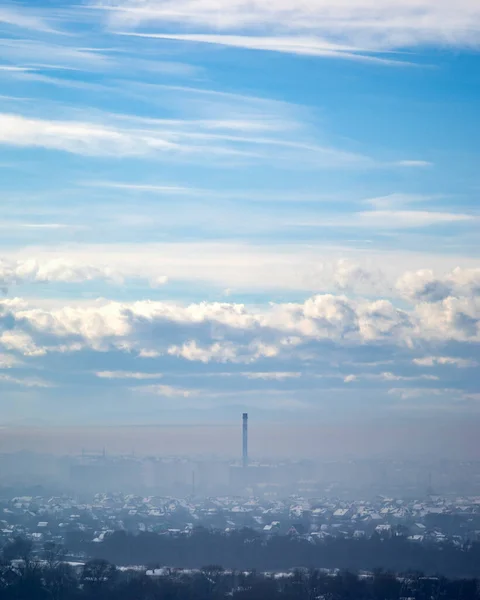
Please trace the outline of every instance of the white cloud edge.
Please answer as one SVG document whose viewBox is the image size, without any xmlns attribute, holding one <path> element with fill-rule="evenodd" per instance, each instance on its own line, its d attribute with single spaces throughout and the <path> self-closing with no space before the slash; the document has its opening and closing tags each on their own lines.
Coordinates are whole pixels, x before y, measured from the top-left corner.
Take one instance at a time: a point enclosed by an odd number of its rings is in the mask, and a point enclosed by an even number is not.
<svg viewBox="0 0 480 600">
<path fill-rule="evenodd" d="M 122 35 L 161 40 L 170 40 L 200 44 L 211 44 L 226 47 L 240 48 L 249 50 L 266 51 L 306 56 L 332 58 L 391 66 L 414 66 L 416 64 L 405 60 L 381 57 L 381 50 L 376 54 L 368 54 L 368 50 L 355 47 L 344 46 L 313 37 L 287 37 L 273 36 L 263 37 L 247 35 L 193 34 L 171 34 L 139 33 L 117 31 L 117 35 Z M 420 166 L 419 163 L 408 165 L 408 161 L 401 161 L 402 166 Z"/>
</svg>

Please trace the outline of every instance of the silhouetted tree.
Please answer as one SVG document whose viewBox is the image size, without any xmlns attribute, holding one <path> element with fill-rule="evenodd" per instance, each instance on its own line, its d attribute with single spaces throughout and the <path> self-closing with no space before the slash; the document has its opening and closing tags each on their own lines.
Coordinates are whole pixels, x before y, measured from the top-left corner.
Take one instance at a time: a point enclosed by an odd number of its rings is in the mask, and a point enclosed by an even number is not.
<svg viewBox="0 0 480 600">
<path fill-rule="evenodd" d="M 103 559 L 93 559 L 84 564 L 81 580 L 85 589 L 95 593 L 105 590 L 111 587 L 116 577 L 116 566 Z"/>
<path fill-rule="evenodd" d="M 68 563 L 61 563 L 51 567 L 46 567 L 43 574 L 44 585 L 51 600 L 71 600 L 79 594 L 77 578 L 73 569 Z"/>
<path fill-rule="evenodd" d="M 224 571 L 222 567 L 210 566 L 191 574 L 181 573 L 172 569 L 160 577 L 152 577 L 133 571 L 117 572 L 115 566 L 103 560 L 92 560 L 86 564 L 79 578 L 68 564 L 61 563 L 53 568 L 41 567 L 32 560 L 32 568 L 27 570 L 5 562 L 0 565 L 0 600 L 217 600 L 231 598 L 238 600 L 374 600 L 414 598 L 418 600 L 480 600 L 478 580 L 450 580 L 443 577 L 426 577 L 420 574 L 411 574 L 402 577 L 380 570 L 364 578 L 348 571 L 342 571 L 335 575 L 314 569 L 298 569 L 287 574 L 276 576 L 254 572 L 244 573 Z"/>
<path fill-rule="evenodd" d="M 21 537 L 15 537 L 12 541 L 8 542 L 5 545 L 2 550 L 3 557 L 6 561 L 10 562 L 13 560 L 19 559 L 23 560 L 25 564 L 28 564 L 30 561 L 33 545 L 31 541 Z"/>
<path fill-rule="evenodd" d="M 48 542 L 44 544 L 43 551 L 43 557 L 47 565 L 50 569 L 54 569 L 64 561 L 67 552 L 65 547 L 54 542 Z"/>
</svg>

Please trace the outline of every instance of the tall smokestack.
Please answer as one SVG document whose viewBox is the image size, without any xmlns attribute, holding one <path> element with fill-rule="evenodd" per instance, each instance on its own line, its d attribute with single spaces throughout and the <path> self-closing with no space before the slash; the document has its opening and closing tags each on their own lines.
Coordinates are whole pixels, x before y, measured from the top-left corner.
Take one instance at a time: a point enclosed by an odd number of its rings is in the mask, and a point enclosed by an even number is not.
<svg viewBox="0 0 480 600">
<path fill-rule="evenodd" d="M 245 469 L 248 465 L 248 413 L 243 413 L 243 443 L 242 464 Z"/>
</svg>

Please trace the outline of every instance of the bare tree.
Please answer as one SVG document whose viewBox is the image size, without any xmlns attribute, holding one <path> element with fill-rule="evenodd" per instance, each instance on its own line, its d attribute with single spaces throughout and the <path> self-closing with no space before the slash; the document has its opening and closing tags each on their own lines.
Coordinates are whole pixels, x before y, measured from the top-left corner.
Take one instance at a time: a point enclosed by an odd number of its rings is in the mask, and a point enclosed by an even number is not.
<svg viewBox="0 0 480 600">
<path fill-rule="evenodd" d="M 94 559 L 89 561 L 84 565 L 82 575 L 82 582 L 85 587 L 89 588 L 93 591 L 97 591 L 103 588 L 108 587 L 113 583 L 116 575 L 116 566 L 103 559 Z"/>
</svg>

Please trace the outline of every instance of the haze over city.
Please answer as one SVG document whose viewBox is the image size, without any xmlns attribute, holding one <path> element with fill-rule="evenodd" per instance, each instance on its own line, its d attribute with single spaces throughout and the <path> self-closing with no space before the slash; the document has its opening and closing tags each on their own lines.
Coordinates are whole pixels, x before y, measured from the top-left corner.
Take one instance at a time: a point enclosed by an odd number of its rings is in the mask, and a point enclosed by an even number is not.
<svg viewBox="0 0 480 600">
<path fill-rule="evenodd" d="M 0 0 L 0 600 L 480 600 L 480 141 L 480 1 L 471 0 Z"/>
</svg>

